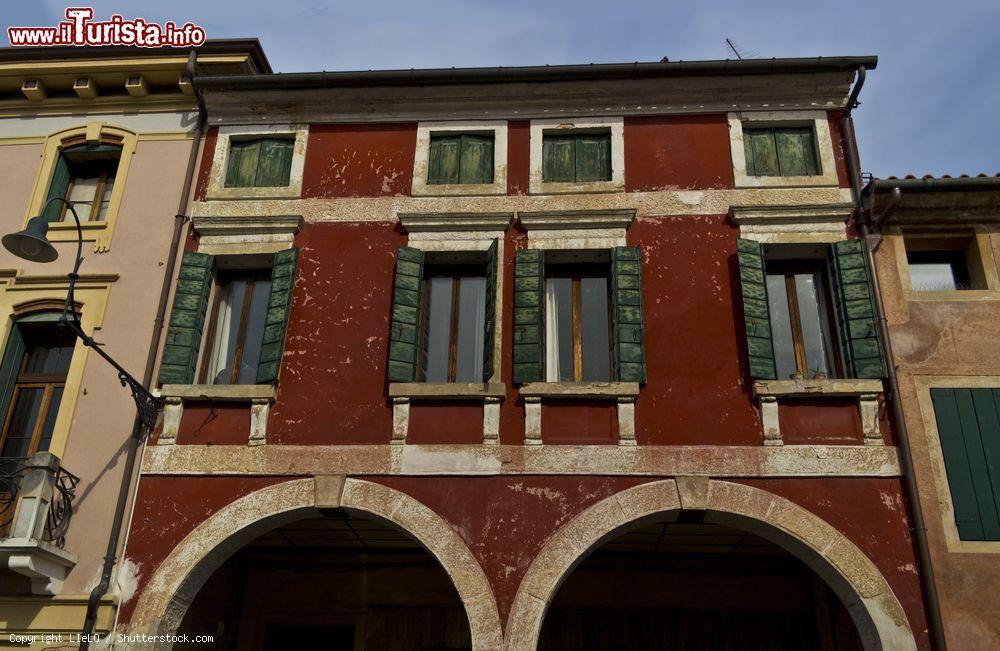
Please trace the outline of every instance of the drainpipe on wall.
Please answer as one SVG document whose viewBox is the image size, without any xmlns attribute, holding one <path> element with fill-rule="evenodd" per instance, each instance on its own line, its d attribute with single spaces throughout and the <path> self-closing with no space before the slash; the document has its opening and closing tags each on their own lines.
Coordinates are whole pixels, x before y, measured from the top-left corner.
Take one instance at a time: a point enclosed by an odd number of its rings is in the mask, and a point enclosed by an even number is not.
<svg viewBox="0 0 1000 651">
<path fill-rule="evenodd" d="M 888 396 L 899 441 L 898 446 L 904 487 L 912 509 L 913 527 L 921 570 L 919 574 L 924 593 L 929 632 L 935 649 L 946 651 L 947 647 L 945 640 L 934 573 L 927 540 L 925 523 L 916 483 L 913 463 L 906 424 L 903 413 L 895 361 L 892 352 L 887 321 L 876 269 L 873 250 L 868 237 L 873 233 L 863 204 L 860 172 L 857 157 L 852 111 L 859 103 L 857 99 L 865 80 L 866 71 L 863 66 L 858 69 L 858 77 L 841 118 L 841 134 L 850 180 L 855 212 L 865 244 L 866 260 L 874 294 L 880 334 L 887 362 Z"/>
<path fill-rule="evenodd" d="M 192 183 L 206 120 L 206 112 L 203 99 L 195 85 L 195 65 L 197 58 L 197 51 L 191 50 L 187 65 L 187 73 L 194 89 L 198 107 L 198 118 L 193 134 L 193 140 L 174 224 L 171 242 L 167 258 L 154 325 L 142 380 L 143 386 L 149 389 L 152 383 L 157 354 L 164 327 L 168 298 L 173 279 L 176 261 L 184 225 L 189 219 L 184 213 L 188 205 Z M 136 470 L 136 459 L 140 446 L 145 442 L 144 431 L 138 417 L 133 425 L 128 448 L 111 531 L 109 537 L 100 580 L 89 595 L 79 650 L 86 651 L 89 647 L 89 636 L 93 634 L 96 625 L 98 604 L 108 591 L 117 557 L 118 545 Z"/>
</svg>

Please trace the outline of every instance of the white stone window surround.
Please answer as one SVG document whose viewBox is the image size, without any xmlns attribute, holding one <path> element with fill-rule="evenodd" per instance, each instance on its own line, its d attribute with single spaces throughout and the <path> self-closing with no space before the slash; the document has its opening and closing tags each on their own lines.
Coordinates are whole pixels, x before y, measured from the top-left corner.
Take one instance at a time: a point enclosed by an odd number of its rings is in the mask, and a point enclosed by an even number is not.
<svg viewBox="0 0 1000 651">
<path fill-rule="evenodd" d="M 848 203 L 791 206 L 777 205 L 748 206 L 734 205 L 730 206 L 730 217 L 739 228 L 739 237 L 767 244 L 830 244 L 847 239 L 846 223 L 851 216 L 854 204 Z"/>
<path fill-rule="evenodd" d="M 398 215 L 401 226 L 408 234 L 408 245 L 420 249 L 425 253 L 446 252 L 457 253 L 486 251 L 497 240 L 496 293 L 494 299 L 494 367 L 492 376 L 485 383 L 390 383 L 389 391 L 393 404 L 393 417 L 392 444 L 405 444 L 408 432 L 409 406 L 412 401 L 457 400 L 484 401 L 483 444 L 499 444 L 499 408 L 505 394 L 502 378 L 501 348 L 503 331 L 504 239 L 513 217 L 513 212 L 495 213 L 402 213 Z"/>
<path fill-rule="evenodd" d="M 412 196 L 462 196 L 485 195 L 507 195 L 508 124 L 506 120 L 485 120 L 483 121 L 458 121 L 422 122 L 418 123 L 413 175 L 411 190 Z M 441 134 L 457 135 L 464 134 L 484 135 L 492 134 L 494 138 L 493 184 L 428 184 L 429 158 L 431 136 Z"/>
<path fill-rule="evenodd" d="M 532 120 L 530 127 L 530 153 L 529 190 L 530 194 L 589 193 L 600 192 L 624 192 L 624 117 L 617 117 L 588 118 L 544 119 Z M 594 133 L 610 131 L 611 139 L 611 165 L 612 177 L 610 181 L 597 181 L 577 183 L 561 182 L 547 182 L 543 180 L 543 141 L 544 135 L 562 132 Z"/>
<path fill-rule="evenodd" d="M 304 164 L 308 134 L 308 125 L 277 124 L 273 125 L 250 126 L 236 125 L 219 127 L 217 140 L 205 199 L 212 200 L 290 198 L 299 198 L 301 195 Z M 288 186 L 280 187 L 225 187 L 231 141 L 262 136 L 288 137 L 294 139 L 293 152 Z"/>
<path fill-rule="evenodd" d="M 827 112 L 822 110 L 811 110 L 807 111 L 770 111 L 732 112 L 727 114 L 735 184 L 735 188 L 756 187 L 790 187 L 835 186 L 839 184 Z M 748 176 L 747 171 L 743 134 L 744 124 L 754 128 L 812 126 L 818 155 L 821 173 L 817 175 L 799 176 Z"/>
<path fill-rule="evenodd" d="M 549 251 L 609 250 L 626 244 L 626 230 L 636 217 L 636 209 L 607 209 L 603 210 L 517 212 L 518 219 L 528 236 L 527 248 Z M 542 445 L 541 418 L 541 404 L 543 400 L 578 399 L 611 400 L 616 401 L 619 427 L 619 445 L 626 446 L 635 445 L 634 403 L 639 393 L 639 384 L 626 382 L 537 382 L 521 385 L 519 392 L 525 402 L 525 445 Z"/>
</svg>

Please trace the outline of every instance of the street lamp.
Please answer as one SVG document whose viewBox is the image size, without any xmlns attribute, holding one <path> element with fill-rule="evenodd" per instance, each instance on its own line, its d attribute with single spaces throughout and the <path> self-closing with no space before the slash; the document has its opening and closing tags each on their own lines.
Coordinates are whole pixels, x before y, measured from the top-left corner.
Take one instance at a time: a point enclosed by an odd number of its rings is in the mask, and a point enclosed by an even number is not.
<svg viewBox="0 0 1000 651">
<path fill-rule="evenodd" d="M 118 378 L 122 385 L 128 388 L 136 405 L 138 419 L 141 429 L 141 436 L 151 431 L 155 425 L 163 401 L 149 392 L 139 381 L 103 350 L 102 345 L 96 342 L 82 330 L 75 308 L 74 290 L 82 261 L 83 234 L 81 223 L 72 203 L 61 197 L 53 197 L 46 202 L 38 216 L 32 217 L 23 231 L 5 235 L 0 241 L 7 250 L 18 257 L 34 262 L 48 263 L 58 259 L 58 251 L 47 238 L 48 222 L 44 215 L 46 209 L 54 202 L 62 202 L 74 218 L 77 229 L 77 254 L 73 270 L 69 275 L 69 287 L 62 313 L 58 321 L 59 327 L 66 328 L 82 341 L 84 345 L 92 349 L 118 371 Z"/>
</svg>

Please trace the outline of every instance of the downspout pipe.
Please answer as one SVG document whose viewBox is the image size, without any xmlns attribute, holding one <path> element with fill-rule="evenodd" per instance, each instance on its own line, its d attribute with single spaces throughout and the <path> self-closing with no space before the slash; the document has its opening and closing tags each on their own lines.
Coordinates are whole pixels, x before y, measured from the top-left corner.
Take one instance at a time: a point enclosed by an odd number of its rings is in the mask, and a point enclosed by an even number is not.
<svg viewBox="0 0 1000 651">
<path fill-rule="evenodd" d="M 174 223 L 151 339 L 142 380 L 143 386 L 149 389 L 152 383 L 157 354 L 164 327 L 169 293 L 173 280 L 177 257 L 184 225 L 189 219 L 185 214 L 188 204 L 199 151 L 207 117 L 203 99 L 195 89 L 198 108 L 198 117 L 193 133 L 193 139 Z M 117 556 L 118 548 L 135 472 L 137 455 L 147 433 L 137 416 L 132 428 L 112 525 L 104 558 L 100 580 L 89 595 L 79 650 L 87 651 L 97 622 L 97 614 L 100 601 L 108 592 Z M 191 50 L 187 65 L 187 71 L 193 86 L 197 53 Z"/>
<path fill-rule="evenodd" d="M 852 112 L 859 104 L 858 99 L 866 74 L 865 66 L 858 68 L 857 79 L 841 118 L 841 134 L 859 228 L 865 243 L 866 262 L 874 294 L 879 330 L 887 362 L 888 398 L 892 411 L 897 437 L 904 489 L 911 506 L 914 536 L 921 570 L 919 574 L 924 594 L 924 602 L 933 648 L 942 651 L 947 649 L 939 604 L 937 588 L 927 538 L 925 522 L 917 487 L 907 428 L 902 408 L 900 389 L 882 297 L 871 243 L 872 227 L 863 200 Z M 898 198 L 893 202 L 898 205 Z"/>
</svg>

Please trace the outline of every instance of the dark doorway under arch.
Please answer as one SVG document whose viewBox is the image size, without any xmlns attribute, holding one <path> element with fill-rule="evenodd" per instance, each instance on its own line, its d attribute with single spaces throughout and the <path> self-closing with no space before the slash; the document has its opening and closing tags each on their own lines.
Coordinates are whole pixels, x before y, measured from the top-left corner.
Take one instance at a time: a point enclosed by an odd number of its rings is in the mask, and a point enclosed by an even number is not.
<svg viewBox="0 0 1000 651">
<path fill-rule="evenodd" d="M 177 633 L 214 636 L 213 644 L 191 644 L 190 648 L 264 651 L 295 648 L 320 648 L 332 651 L 455 651 L 472 648 L 466 612 L 452 582 L 437 560 L 406 532 L 381 519 L 336 508 L 316 517 L 298 520 L 266 532 L 233 554 L 210 576 L 189 607 Z"/>
<path fill-rule="evenodd" d="M 635 527 L 598 547 L 569 574 L 557 593 L 545 616 L 538 647 L 540 651 L 634 651 L 653 649 L 695 651 L 722 649 L 792 651 L 803 649 L 860 651 L 863 647 L 855 625 L 840 599 L 811 568 L 781 547 L 751 533 L 724 525 L 702 522 L 685 514 L 678 522 L 666 517 Z"/>
</svg>

